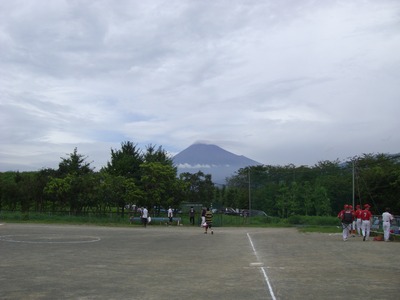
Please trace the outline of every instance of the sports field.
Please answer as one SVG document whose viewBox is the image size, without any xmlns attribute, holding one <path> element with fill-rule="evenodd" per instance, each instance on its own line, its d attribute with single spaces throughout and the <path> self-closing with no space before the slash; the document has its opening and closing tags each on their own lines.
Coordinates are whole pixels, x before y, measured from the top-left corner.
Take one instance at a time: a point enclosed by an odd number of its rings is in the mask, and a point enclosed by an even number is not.
<svg viewBox="0 0 400 300">
<path fill-rule="evenodd" d="M 214 235 L 205 235 L 200 227 L 173 226 L 169 227 L 158 226 L 115 228 L 111 227 L 17 224 L 0 224 L 0 299 L 219 299 L 400 299 L 400 243 L 363 242 L 361 238 L 352 238 L 344 243 L 340 235 L 313 233 L 308 234 L 300 233 L 294 228 L 271 229 L 251 228 L 215 228 Z"/>
</svg>

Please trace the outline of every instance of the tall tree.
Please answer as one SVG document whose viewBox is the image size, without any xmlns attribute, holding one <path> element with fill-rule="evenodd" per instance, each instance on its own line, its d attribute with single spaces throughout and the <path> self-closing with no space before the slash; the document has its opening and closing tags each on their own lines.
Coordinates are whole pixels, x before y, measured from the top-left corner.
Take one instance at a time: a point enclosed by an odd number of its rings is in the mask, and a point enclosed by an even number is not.
<svg viewBox="0 0 400 300">
<path fill-rule="evenodd" d="M 19 209 L 18 204 L 18 192 L 19 194 L 18 186 L 16 180 L 16 172 L 6 172 L 4 173 L 0 173 L 1 177 L 0 178 L 0 190 L 1 194 L 0 203 L 0 209 L 15 211 L 15 210 Z"/>
<path fill-rule="evenodd" d="M 172 159 L 164 149 L 160 146 L 157 149 L 155 145 L 150 144 L 146 146 L 146 150 L 143 156 L 143 160 L 145 163 L 158 162 L 162 164 L 167 165 L 173 166 L 173 161 Z"/>
<path fill-rule="evenodd" d="M 127 178 L 131 178 L 135 179 L 136 184 L 140 182 L 141 174 L 140 165 L 144 162 L 142 153 L 139 148 L 130 141 L 126 141 L 121 143 L 121 150 L 111 149 L 111 160 L 104 169 L 107 172 L 112 175 L 119 176 L 123 176 Z"/>
<path fill-rule="evenodd" d="M 94 172 L 90 165 L 90 163 L 86 161 L 87 157 L 78 153 L 76 147 L 68 158 L 61 158 L 62 160 L 59 165 L 58 173 L 62 181 L 53 181 L 49 187 L 50 194 L 54 194 L 53 189 L 59 184 L 63 187 L 61 195 L 56 192 L 57 197 L 68 202 L 70 212 L 76 213 L 80 213 L 87 202 L 88 190 L 91 187 L 87 184 L 90 180 L 90 177 Z"/>
<path fill-rule="evenodd" d="M 159 207 L 161 206 L 166 207 L 171 206 L 175 206 L 179 205 L 176 200 L 175 196 L 176 190 L 176 171 L 174 167 L 170 165 L 166 165 L 159 162 L 149 162 L 141 165 L 142 173 L 141 183 L 146 196 L 146 201 L 147 202 L 143 203 L 149 207 Z"/>
<path fill-rule="evenodd" d="M 77 153 L 77 148 L 74 148 L 74 149 L 73 153 L 70 153 L 68 158 L 61 158 L 62 160 L 59 164 L 59 166 L 58 173 L 62 176 L 69 174 L 81 175 L 88 174 L 93 172 L 93 168 L 90 167 L 90 163 L 85 161 L 88 158 L 83 155 Z"/>
<path fill-rule="evenodd" d="M 203 205 L 209 205 L 213 202 L 214 198 L 214 193 L 215 187 L 212 181 L 211 174 L 205 174 L 200 171 L 196 173 L 190 173 L 186 172 L 180 174 L 180 179 L 184 182 L 186 182 L 186 189 L 184 192 L 185 197 L 185 201 L 195 203 L 203 203 Z"/>
</svg>

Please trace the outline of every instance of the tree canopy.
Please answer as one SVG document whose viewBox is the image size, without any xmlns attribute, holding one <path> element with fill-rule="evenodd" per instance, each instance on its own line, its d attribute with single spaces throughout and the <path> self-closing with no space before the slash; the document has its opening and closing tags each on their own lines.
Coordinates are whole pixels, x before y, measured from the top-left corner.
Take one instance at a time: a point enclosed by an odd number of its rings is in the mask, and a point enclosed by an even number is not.
<svg viewBox="0 0 400 300">
<path fill-rule="evenodd" d="M 77 147 L 66 157 L 61 159 L 57 170 L 45 169 L 35 172 L 8 172 L 0 173 L 0 210 L 23 211 L 67 211 L 73 214 L 80 214 L 89 212 L 106 213 L 114 210 L 123 216 L 126 209 L 135 206 L 146 206 L 151 209 L 158 210 L 169 207 L 179 208 L 181 203 L 199 203 L 217 208 L 227 207 L 262 210 L 271 215 L 285 218 L 294 215 L 314 215 L 319 216 L 334 215 L 346 204 L 371 204 L 374 213 L 381 214 L 387 206 L 399 214 L 400 208 L 399 198 L 400 192 L 400 156 L 381 154 L 365 154 L 343 163 L 337 161 L 322 161 L 313 166 L 295 166 L 291 164 L 284 166 L 265 165 L 242 168 L 229 178 L 224 186 L 217 186 L 213 183 L 211 175 L 200 172 L 178 174 L 172 159 L 163 148 L 150 144 L 143 150 L 131 141 L 121 142 L 121 149 L 110 149 L 110 160 L 105 167 L 96 172 L 86 156 L 79 154 Z"/>
</svg>

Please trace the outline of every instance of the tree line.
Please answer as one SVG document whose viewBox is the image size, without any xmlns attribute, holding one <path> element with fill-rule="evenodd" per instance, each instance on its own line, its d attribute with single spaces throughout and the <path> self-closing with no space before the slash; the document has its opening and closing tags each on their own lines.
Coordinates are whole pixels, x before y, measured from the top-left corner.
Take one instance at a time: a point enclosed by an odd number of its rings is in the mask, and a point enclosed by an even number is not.
<svg viewBox="0 0 400 300">
<path fill-rule="evenodd" d="M 248 167 L 239 170 L 236 175 L 228 179 L 226 187 L 229 199 L 233 202 L 234 207 L 251 207 L 255 209 L 262 210 L 272 215 L 286 218 L 293 215 L 307 215 L 314 216 L 335 215 L 342 209 L 344 204 L 358 205 L 362 206 L 367 203 L 372 206 L 373 213 L 380 214 L 389 206 L 394 213 L 400 214 L 400 155 L 376 154 L 365 154 L 359 157 L 354 157 L 347 162 L 342 163 L 338 160 L 334 161 L 323 161 L 311 167 L 305 166 L 295 166 L 291 164 L 286 166 L 273 166 L 269 165 Z"/>
<path fill-rule="evenodd" d="M 400 188 L 400 166 L 399 157 L 384 154 L 356 157 L 345 163 L 327 161 L 321 162 L 312 167 L 291 165 L 281 166 L 263 165 L 243 168 L 227 179 L 225 185 L 217 186 L 213 183 L 211 175 L 200 171 L 196 173 L 178 173 L 172 159 L 163 148 L 150 144 L 143 150 L 133 143 L 129 141 L 121 143 L 121 149 L 111 149 L 109 162 L 99 171 L 94 171 L 87 157 L 78 153 L 77 148 L 65 158 L 61 158 L 58 169 L 44 169 L 33 172 L 0 172 L 0 210 L 28 212 L 68 212 L 76 215 L 88 213 L 105 214 L 113 212 L 124 216 L 127 207 L 136 206 L 146 206 L 155 213 L 162 208 L 172 207 L 179 208 L 182 203 L 198 203 L 216 208 L 227 207 L 262 210 L 273 216 L 286 217 L 294 215 L 333 215 L 346 203 L 352 203 L 353 197 L 356 204 L 370 203 L 379 214 L 387 206 L 398 212 L 400 208 L 398 199 Z"/>
<path fill-rule="evenodd" d="M 45 169 L 35 172 L 8 172 L 0 173 L 0 210 L 28 212 L 68 212 L 75 215 L 84 214 L 90 212 L 98 214 L 115 212 L 123 216 L 127 207 L 135 206 L 146 206 L 151 209 L 158 209 L 169 206 L 178 208 L 182 201 L 201 201 L 207 206 L 212 200 L 215 187 L 211 180 L 211 176 L 200 172 L 195 174 L 184 173 L 177 177 L 177 169 L 174 165 L 172 159 L 162 147 L 148 145 L 144 151 L 138 148 L 136 144 L 128 141 L 121 143 L 121 149 L 111 149 L 110 160 L 100 171 L 95 172 L 88 161 L 88 157 L 78 153 L 77 148 L 65 158 L 61 158 L 58 169 Z"/>
</svg>

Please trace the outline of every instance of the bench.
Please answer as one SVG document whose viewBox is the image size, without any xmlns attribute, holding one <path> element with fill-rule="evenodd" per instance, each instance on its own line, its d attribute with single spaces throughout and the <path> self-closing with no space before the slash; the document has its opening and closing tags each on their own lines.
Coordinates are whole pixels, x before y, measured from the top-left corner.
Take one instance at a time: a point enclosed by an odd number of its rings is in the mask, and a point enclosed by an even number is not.
<svg viewBox="0 0 400 300">
<path fill-rule="evenodd" d="M 151 223 L 157 224 L 159 223 L 160 225 L 165 224 L 165 225 L 169 225 L 169 218 L 167 217 L 151 217 L 151 222 L 148 224 L 153 224 Z M 181 225 L 181 218 L 179 217 L 173 217 L 172 219 L 172 223 L 176 223 L 177 226 Z M 130 218 L 129 220 L 131 224 L 134 223 L 141 223 L 141 218 L 139 217 L 135 217 L 132 219 Z"/>
</svg>

